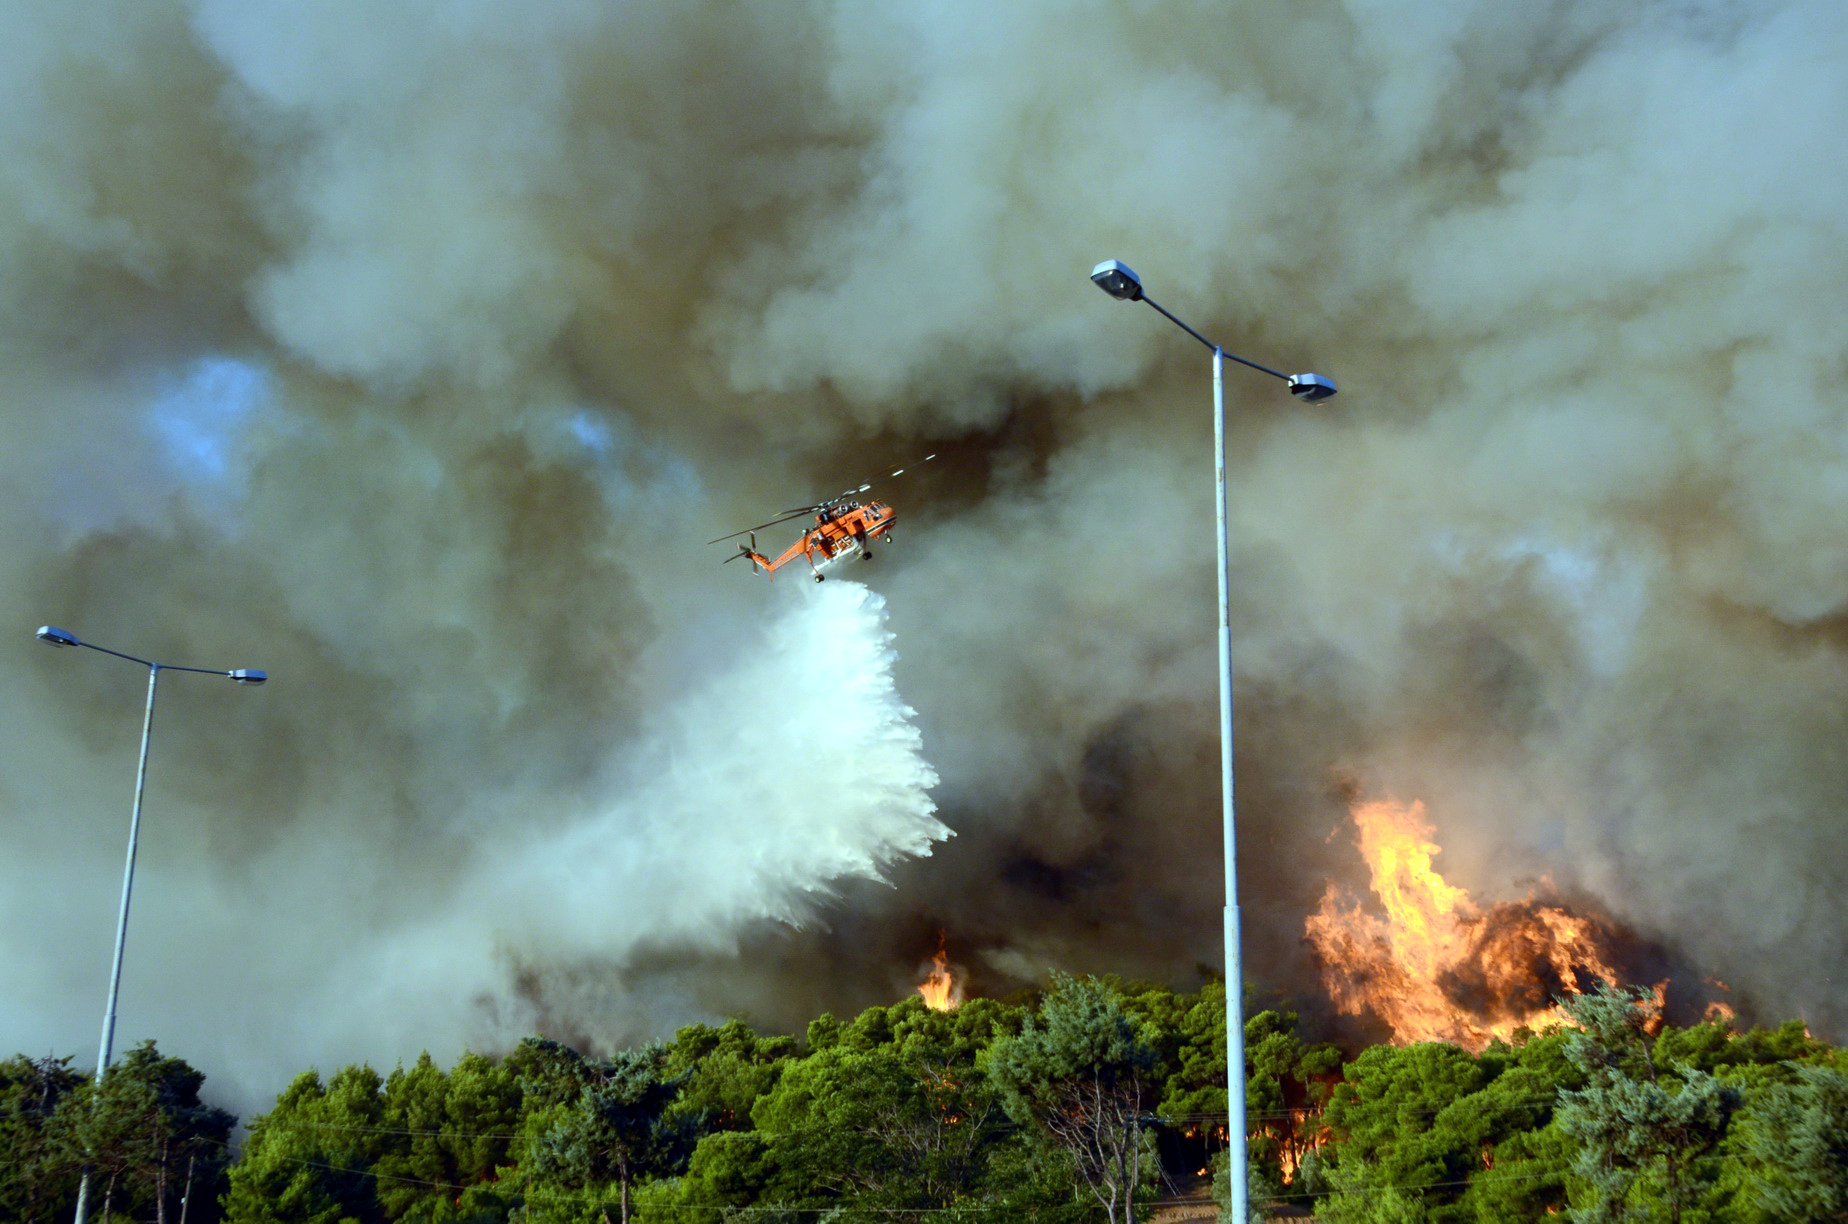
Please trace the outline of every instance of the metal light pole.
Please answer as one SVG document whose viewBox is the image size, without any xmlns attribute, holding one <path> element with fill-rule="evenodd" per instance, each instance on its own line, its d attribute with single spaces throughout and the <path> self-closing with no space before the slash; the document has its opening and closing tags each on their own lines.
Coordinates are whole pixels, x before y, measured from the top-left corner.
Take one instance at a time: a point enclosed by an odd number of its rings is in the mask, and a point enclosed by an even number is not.
<svg viewBox="0 0 1848 1224">
<path fill-rule="evenodd" d="M 1223 368 L 1226 357 L 1286 382 L 1292 393 L 1307 401 L 1325 399 L 1337 393 L 1334 382 L 1314 373 L 1288 375 L 1225 351 L 1144 294 L 1139 277 L 1126 265 L 1111 259 L 1096 266 L 1090 279 L 1106 292 L 1121 300 L 1146 302 L 1212 351 L 1217 549 L 1219 704 L 1222 775 L 1222 810 L 1225 890 L 1224 923 L 1228 1097 L 1228 1137 L 1232 1211 L 1230 1224 L 1244 1224 L 1248 1218 L 1248 1162 L 1245 1101 L 1241 937 L 1237 889 L 1234 786 L 1234 746 L 1233 681 L 1228 590 L 1229 561 Z"/>
<path fill-rule="evenodd" d="M 169 670 L 223 676 L 243 685 L 260 685 L 266 682 L 266 672 L 253 669 L 217 670 L 161 664 L 81 641 L 71 634 L 51 626 L 41 626 L 35 636 L 53 647 L 82 646 L 148 667 L 148 687 L 124 875 L 108 995 L 97 1060 L 96 1080 L 99 1085 L 111 1058 L 121 972 L 150 747 L 157 683 L 160 671 Z M 86 1167 L 81 1180 L 74 1224 L 84 1224 L 89 1188 L 89 1171 Z"/>
</svg>

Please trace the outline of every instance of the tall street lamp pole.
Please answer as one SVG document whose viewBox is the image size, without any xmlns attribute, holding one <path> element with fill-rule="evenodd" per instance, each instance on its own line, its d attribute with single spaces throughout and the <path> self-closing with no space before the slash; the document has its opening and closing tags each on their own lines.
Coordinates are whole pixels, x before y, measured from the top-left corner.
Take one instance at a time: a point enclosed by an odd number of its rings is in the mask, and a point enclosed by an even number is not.
<svg viewBox="0 0 1848 1224">
<path fill-rule="evenodd" d="M 1217 549 L 1219 704 L 1222 775 L 1222 810 L 1225 890 L 1224 923 L 1228 1097 L 1229 1175 L 1233 1224 L 1244 1224 L 1248 1217 L 1248 1162 L 1245 1101 L 1241 937 L 1237 892 L 1235 827 L 1233 682 L 1228 591 L 1229 563 L 1223 366 L 1227 358 L 1286 382 L 1292 394 L 1311 402 L 1337 394 L 1334 382 L 1316 373 L 1288 375 L 1225 351 L 1144 294 L 1140 278 L 1126 265 L 1111 259 L 1096 266 L 1090 277 L 1100 288 L 1119 300 L 1144 301 L 1212 351 Z"/>
<path fill-rule="evenodd" d="M 253 669 L 217 670 L 162 664 L 98 646 L 52 626 L 43 626 L 35 633 L 38 639 L 54 647 L 81 646 L 133 662 L 148 668 L 148 688 L 120 906 L 117 925 L 110 982 L 96 1068 L 98 1086 L 111 1059 L 120 980 L 151 739 L 151 731 L 159 673 L 165 670 L 224 676 L 241 685 L 260 685 L 266 682 L 266 672 Z M 81 1179 L 74 1224 L 85 1224 L 90 1172 L 86 1167 Z"/>
</svg>

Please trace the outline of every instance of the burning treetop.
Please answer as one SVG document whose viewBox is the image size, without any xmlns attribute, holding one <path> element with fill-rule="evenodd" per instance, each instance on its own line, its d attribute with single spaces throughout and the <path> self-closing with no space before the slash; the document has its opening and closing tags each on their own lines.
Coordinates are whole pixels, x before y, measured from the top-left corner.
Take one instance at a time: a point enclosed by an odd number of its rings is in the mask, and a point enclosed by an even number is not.
<svg viewBox="0 0 1848 1224">
<path fill-rule="evenodd" d="M 931 966 L 925 980 L 915 987 L 929 1009 L 939 1011 L 954 1009 L 962 1003 L 964 996 L 964 985 L 953 975 L 948 957 L 944 934 L 940 932 L 938 946 L 930 961 Z"/>
<path fill-rule="evenodd" d="M 1337 1007 L 1349 1014 L 1375 1014 L 1391 1028 L 1395 1042 L 1445 1041 L 1478 1051 L 1492 1040 L 1560 1017 L 1554 999 L 1584 992 L 1595 981 L 1616 982 L 1612 932 L 1602 920 L 1533 898 L 1479 907 L 1464 889 L 1449 885 L 1431 863 L 1438 852 L 1422 803 L 1401 804 L 1391 799 L 1360 803 L 1351 812 L 1380 915 L 1330 882 L 1318 910 L 1307 920 L 1306 933 L 1321 961 L 1323 981 Z"/>
</svg>

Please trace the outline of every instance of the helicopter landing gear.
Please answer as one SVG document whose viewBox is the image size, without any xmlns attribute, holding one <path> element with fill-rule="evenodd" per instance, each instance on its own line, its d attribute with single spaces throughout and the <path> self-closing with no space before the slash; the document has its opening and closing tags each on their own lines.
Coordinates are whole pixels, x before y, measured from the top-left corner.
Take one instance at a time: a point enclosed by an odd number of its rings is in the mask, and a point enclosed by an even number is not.
<svg viewBox="0 0 1848 1224">
<path fill-rule="evenodd" d="M 869 549 L 862 553 L 862 559 L 869 561 L 874 558 L 874 553 Z"/>
<path fill-rule="evenodd" d="M 814 582 L 819 583 L 825 581 L 825 575 L 818 573 L 814 575 Z"/>
</svg>

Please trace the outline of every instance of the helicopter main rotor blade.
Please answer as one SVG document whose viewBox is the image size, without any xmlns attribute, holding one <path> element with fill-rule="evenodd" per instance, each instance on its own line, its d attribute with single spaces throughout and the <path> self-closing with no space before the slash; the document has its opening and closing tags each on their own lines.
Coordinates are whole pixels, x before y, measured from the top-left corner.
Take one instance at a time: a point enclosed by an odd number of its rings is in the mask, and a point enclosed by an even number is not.
<svg viewBox="0 0 1848 1224">
<path fill-rule="evenodd" d="M 935 452 L 910 465 L 897 467 L 881 475 L 869 479 L 829 499 L 814 504 L 793 508 L 780 512 L 779 516 L 765 523 L 728 534 L 707 543 L 718 543 L 752 531 L 778 525 L 819 511 L 836 503 L 869 491 L 877 480 L 889 478 L 904 474 L 910 467 L 932 460 L 937 457 Z"/>
<path fill-rule="evenodd" d="M 865 479 L 857 488 L 849 490 L 839 496 L 844 497 L 853 496 L 869 490 L 875 482 L 892 478 L 904 474 L 910 466 L 914 466 L 930 461 L 937 456 L 933 453 L 912 464 L 897 467 L 886 472 Z"/>
<path fill-rule="evenodd" d="M 707 542 L 708 544 L 722 542 L 753 531 L 777 525 L 799 517 L 810 511 L 806 510 L 788 512 L 768 522 L 734 532 Z"/>
<path fill-rule="evenodd" d="M 814 512 L 822 508 L 869 491 L 877 481 L 902 475 L 909 467 L 898 467 L 880 475 L 869 478 L 859 484 L 840 493 L 829 499 L 806 507 L 794 508 L 783 513 L 790 514 L 802 514 Z M 937 457 L 934 453 L 916 463 L 926 462 Z"/>
</svg>

